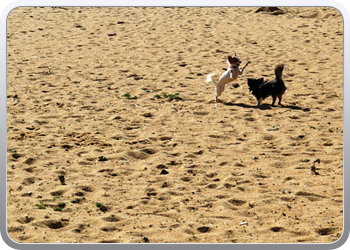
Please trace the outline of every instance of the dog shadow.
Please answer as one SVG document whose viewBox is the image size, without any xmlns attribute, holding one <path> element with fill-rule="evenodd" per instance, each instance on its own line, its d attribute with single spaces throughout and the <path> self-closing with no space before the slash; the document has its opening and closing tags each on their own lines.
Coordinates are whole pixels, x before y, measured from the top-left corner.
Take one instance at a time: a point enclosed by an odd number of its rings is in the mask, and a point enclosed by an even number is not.
<svg viewBox="0 0 350 250">
<path fill-rule="evenodd" d="M 284 106 L 279 106 L 282 108 L 287 108 L 297 110 L 301 110 L 305 112 L 307 112 L 311 110 L 308 108 L 303 108 L 298 106 L 290 105 L 286 105 Z"/>
<path fill-rule="evenodd" d="M 250 108 L 264 110 L 271 110 L 273 106 L 274 107 L 278 107 L 281 108 L 297 110 L 301 110 L 305 112 L 307 112 L 311 110 L 308 108 L 303 108 L 298 106 L 292 105 L 286 105 L 280 106 L 282 105 L 276 105 L 272 106 L 269 104 L 263 104 L 259 106 L 253 105 L 249 105 L 242 103 L 237 103 L 227 102 L 229 103 L 224 103 L 224 105 L 231 106 L 236 106 L 246 108 Z"/>
<path fill-rule="evenodd" d="M 263 104 L 259 106 L 253 105 L 249 105 L 242 103 L 234 103 L 230 102 L 228 103 L 224 103 L 224 105 L 229 106 L 237 106 L 245 108 L 249 108 L 258 109 L 264 110 L 271 109 L 271 106 L 267 104 Z"/>
</svg>

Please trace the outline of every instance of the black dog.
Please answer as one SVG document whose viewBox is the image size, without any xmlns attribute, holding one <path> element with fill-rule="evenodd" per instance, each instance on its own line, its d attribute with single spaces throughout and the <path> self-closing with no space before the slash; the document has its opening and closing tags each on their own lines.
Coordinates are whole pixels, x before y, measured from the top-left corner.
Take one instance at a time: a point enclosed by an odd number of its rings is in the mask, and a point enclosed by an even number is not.
<svg viewBox="0 0 350 250">
<path fill-rule="evenodd" d="M 271 105 L 272 106 L 274 106 L 277 96 L 279 100 L 278 104 L 281 105 L 282 96 L 285 92 L 287 88 L 286 88 L 282 79 L 282 73 L 284 66 L 285 65 L 280 65 L 276 66 L 275 71 L 276 79 L 270 81 L 264 82 L 264 78 L 256 79 L 248 79 L 248 83 L 249 89 L 256 98 L 258 102 L 256 106 L 259 106 L 263 100 L 272 95 L 273 101 Z"/>
</svg>

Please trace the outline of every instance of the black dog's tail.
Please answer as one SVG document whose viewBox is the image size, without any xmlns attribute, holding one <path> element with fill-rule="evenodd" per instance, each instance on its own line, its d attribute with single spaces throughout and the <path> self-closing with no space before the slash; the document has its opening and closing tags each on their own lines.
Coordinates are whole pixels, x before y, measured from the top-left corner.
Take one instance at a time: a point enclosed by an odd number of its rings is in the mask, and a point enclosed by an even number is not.
<svg viewBox="0 0 350 250">
<path fill-rule="evenodd" d="M 282 81 L 282 72 L 284 68 L 284 65 L 280 64 L 281 65 L 277 65 L 275 69 L 275 72 L 276 78 L 278 81 Z"/>
</svg>

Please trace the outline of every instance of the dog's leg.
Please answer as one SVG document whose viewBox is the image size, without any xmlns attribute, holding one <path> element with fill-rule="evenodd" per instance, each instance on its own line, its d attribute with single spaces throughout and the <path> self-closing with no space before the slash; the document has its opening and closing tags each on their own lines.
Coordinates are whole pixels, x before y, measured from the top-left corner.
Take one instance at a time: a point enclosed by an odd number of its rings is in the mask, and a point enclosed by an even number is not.
<svg viewBox="0 0 350 250">
<path fill-rule="evenodd" d="M 217 89 L 215 92 L 214 98 L 215 102 L 218 102 L 219 101 L 218 96 L 219 96 L 217 92 Z"/>
<path fill-rule="evenodd" d="M 214 98 L 215 102 L 218 102 L 219 100 L 218 98 L 221 94 L 219 89 L 218 88 L 217 82 L 213 79 L 213 76 L 216 74 L 214 73 L 210 74 L 207 77 L 206 81 L 207 83 L 212 82 L 215 87 L 215 93 Z"/>
<path fill-rule="evenodd" d="M 281 103 L 282 99 L 282 95 L 277 97 L 279 98 L 279 100 L 278 104 L 282 106 L 283 106 Z"/>
<path fill-rule="evenodd" d="M 222 92 L 223 92 L 224 86 L 216 85 L 216 89 L 215 100 L 217 103 L 219 101 L 218 97 L 221 96 Z"/>
<path fill-rule="evenodd" d="M 244 71 L 244 70 L 246 67 L 247 65 L 248 67 L 249 62 L 248 62 L 240 69 L 239 70 L 239 75 L 242 75 Z"/>
<path fill-rule="evenodd" d="M 218 86 L 215 85 L 215 93 L 214 98 L 215 102 L 218 102 L 218 98 L 219 94 L 218 91 L 219 93 Z"/>
<path fill-rule="evenodd" d="M 247 65 L 248 67 L 249 62 L 247 62 L 242 68 L 243 71 Z"/>
<path fill-rule="evenodd" d="M 225 88 L 225 85 L 224 85 L 222 86 L 221 87 L 221 91 L 220 95 L 224 92 Z"/>
<path fill-rule="evenodd" d="M 262 101 L 262 98 L 258 97 L 260 98 L 257 98 L 257 106 L 260 106 Z"/>
<path fill-rule="evenodd" d="M 270 105 L 273 106 L 274 106 L 276 100 L 276 96 L 272 96 L 273 100 L 272 104 Z"/>
</svg>

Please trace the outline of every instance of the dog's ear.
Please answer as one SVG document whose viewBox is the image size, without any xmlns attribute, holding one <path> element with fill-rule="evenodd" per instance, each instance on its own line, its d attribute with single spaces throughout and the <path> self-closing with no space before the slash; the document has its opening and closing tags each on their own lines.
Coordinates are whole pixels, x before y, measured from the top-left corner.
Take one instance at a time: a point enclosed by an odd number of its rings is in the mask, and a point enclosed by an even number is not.
<svg viewBox="0 0 350 250">
<path fill-rule="evenodd" d="M 235 60 L 234 59 L 234 58 L 228 55 L 227 54 L 227 59 L 230 64 L 233 64 Z"/>
</svg>

